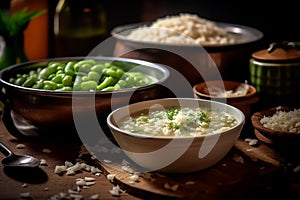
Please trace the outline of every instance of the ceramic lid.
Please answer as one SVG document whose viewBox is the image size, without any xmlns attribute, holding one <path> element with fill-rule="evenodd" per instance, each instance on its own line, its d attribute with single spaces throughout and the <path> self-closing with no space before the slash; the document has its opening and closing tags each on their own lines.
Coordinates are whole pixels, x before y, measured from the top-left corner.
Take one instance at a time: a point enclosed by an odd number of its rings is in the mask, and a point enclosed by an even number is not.
<svg viewBox="0 0 300 200">
<path fill-rule="evenodd" d="M 291 42 L 282 42 L 278 43 L 271 43 L 268 49 L 261 50 L 254 53 L 252 55 L 253 58 L 258 60 L 265 61 L 289 61 L 300 60 L 300 53 L 298 49 L 296 47 L 295 43 Z"/>
</svg>

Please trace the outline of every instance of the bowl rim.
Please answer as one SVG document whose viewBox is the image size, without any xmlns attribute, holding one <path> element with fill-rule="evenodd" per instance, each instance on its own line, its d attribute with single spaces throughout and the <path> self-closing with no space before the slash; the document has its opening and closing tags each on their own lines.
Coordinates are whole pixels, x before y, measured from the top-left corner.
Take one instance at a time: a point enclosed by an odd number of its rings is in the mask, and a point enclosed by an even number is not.
<svg viewBox="0 0 300 200">
<path fill-rule="evenodd" d="M 196 45 L 180 44 L 182 45 L 177 44 L 173 44 L 154 42 L 140 41 L 127 38 L 124 34 L 137 28 L 142 26 L 146 26 L 150 25 L 153 21 L 151 22 L 144 22 L 134 23 L 123 25 L 118 26 L 112 29 L 111 31 L 111 35 L 118 40 L 126 42 L 137 45 L 139 44 L 146 45 L 152 47 L 166 47 L 189 48 L 204 48 L 209 51 L 214 51 L 222 49 L 230 49 L 234 47 L 238 47 L 238 46 L 256 42 L 263 38 L 264 34 L 259 30 L 248 26 L 237 24 L 221 22 L 215 21 L 214 23 L 220 27 L 224 28 L 225 29 L 232 34 L 238 34 L 242 35 L 243 34 L 251 36 L 246 40 L 242 42 L 238 42 L 233 44 L 219 45 Z"/>
<path fill-rule="evenodd" d="M 208 98 L 212 98 L 218 100 L 222 99 L 233 100 L 243 100 L 257 96 L 257 92 L 255 87 L 252 85 L 247 83 L 249 87 L 247 94 L 243 96 L 224 97 L 213 96 L 205 93 L 199 90 L 202 86 L 206 86 L 204 87 L 207 88 L 206 85 L 209 84 L 219 84 L 223 83 L 224 89 L 226 88 L 226 84 L 234 84 L 238 85 L 243 83 L 242 82 L 227 80 L 210 80 L 212 81 L 207 81 L 198 83 L 193 86 L 193 90 L 194 94 L 200 97 Z"/>
<path fill-rule="evenodd" d="M 261 119 L 265 116 L 271 116 L 277 112 L 278 110 L 285 111 L 290 111 L 295 109 L 295 108 L 284 106 L 277 106 L 279 107 L 274 107 L 262 110 L 255 113 L 251 116 L 251 122 L 254 128 L 262 135 L 272 140 L 273 139 L 294 139 L 300 139 L 300 135 L 299 133 L 295 133 L 284 131 L 275 130 L 264 127 L 260 122 Z"/>
<path fill-rule="evenodd" d="M 179 97 L 181 98 L 166 98 L 147 100 L 139 102 L 134 103 L 120 107 L 110 112 L 107 118 L 107 123 L 109 127 L 115 130 L 120 133 L 124 134 L 127 136 L 143 139 L 165 140 L 175 139 L 176 140 L 196 139 L 208 137 L 215 137 L 216 135 L 227 134 L 235 130 L 240 128 L 240 126 L 243 126 L 245 122 L 245 116 L 242 111 L 235 107 L 221 102 L 203 99 L 189 98 Z M 154 104 L 155 102 L 159 102 L 176 101 L 174 100 L 181 101 L 191 101 L 198 102 L 211 103 L 217 105 L 222 106 L 225 108 L 229 108 L 236 112 L 240 115 L 241 118 L 235 126 L 230 128 L 230 129 L 217 133 L 205 135 L 195 136 L 181 136 L 177 137 L 171 136 L 154 136 L 139 134 L 133 133 L 129 131 L 125 131 L 116 126 L 112 121 L 113 115 L 117 114 L 116 113 L 129 108 L 130 107 L 132 107 L 145 104 Z"/>
<path fill-rule="evenodd" d="M 170 72 L 163 64 L 155 63 L 138 59 L 130 58 L 126 58 L 107 56 L 75 56 L 73 57 L 60 57 L 44 59 L 36 60 L 29 61 L 12 65 L 0 70 L 0 85 L 7 86 L 11 88 L 17 89 L 23 92 L 34 92 L 37 94 L 43 94 L 67 96 L 71 94 L 81 95 L 102 94 L 111 94 L 116 92 L 121 93 L 132 92 L 137 90 L 141 90 L 158 85 L 166 81 L 170 76 Z M 16 85 L 9 82 L 3 79 L 3 78 L 7 72 L 8 74 L 11 70 L 39 63 L 47 63 L 53 61 L 59 61 L 80 60 L 85 59 L 91 59 L 107 61 L 111 61 L 111 62 L 115 61 L 128 62 L 153 68 L 162 72 L 164 76 L 159 80 L 149 85 L 132 88 L 126 88 L 118 90 L 102 91 L 59 91 L 49 90 L 37 89 L 26 87 Z"/>
</svg>

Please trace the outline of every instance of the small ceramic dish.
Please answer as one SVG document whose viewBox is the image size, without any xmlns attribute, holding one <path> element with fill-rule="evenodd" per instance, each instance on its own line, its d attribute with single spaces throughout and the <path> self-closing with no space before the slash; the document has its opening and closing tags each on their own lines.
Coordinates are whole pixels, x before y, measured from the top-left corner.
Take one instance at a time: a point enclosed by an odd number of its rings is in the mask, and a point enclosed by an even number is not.
<svg viewBox="0 0 300 200">
<path fill-rule="evenodd" d="M 246 118 L 246 119 L 250 118 L 251 112 L 251 104 L 255 103 L 259 100 L 259 96 L 257 94 L 256 89 L 254 86 L 247 84 L 248 88 L 246 92 L 244 91 L 245 94 L 241 95 L 229 95 L 231 96 L 216 95 L 216 93 L 221 92 L 231 92 L 231 94 L 234 92 L 245 83 L 237 82 L 238 81 L 220 80 L 215 80 L 211 81 L 208 81 L 199 83 L 195 85 L 194 84 L 193 90 L 195 98 L 213 100 L 229 104 L 241 110 L 244 114 Z"/>
<path fill-rule="evenodd" d="M 287 131 L 284 131 L 276 129 L 267 128 L 261 123 L 261 119 L 265 117 L 270 117 L 274 116 L 275 113 L 282 111 L 285 113 L 296 110 L 294 108 L 284 107 L 278 106 L 280 107 L 275 107 L 254 113 L 251 118 L 252 125 L 254 126 L 254 132 L 257 138 L 262 141 L 266 143 L 273 144 L 286 143 L 284 144 L 299 143 L 300 141 L 300 133 L 291 132 Z M 294 118 L 289 118 L 296 120 L 296 115 Z M 283 119 L 286 120 L 288 119 Z"/>
</svg>

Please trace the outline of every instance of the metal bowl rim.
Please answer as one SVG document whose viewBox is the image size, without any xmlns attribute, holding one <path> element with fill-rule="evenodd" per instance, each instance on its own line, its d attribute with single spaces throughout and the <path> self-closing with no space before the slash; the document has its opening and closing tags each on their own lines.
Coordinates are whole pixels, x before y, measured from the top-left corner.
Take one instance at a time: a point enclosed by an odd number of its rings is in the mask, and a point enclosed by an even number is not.
<svg viewBox="0 0 300 200">
<path fill-rule="evenodd" d="M 102 56 L 92 56 L 90 57 L 63 57 L 44 59 L 29 61 L 12 65 L 1 70 L 0 73 L 0 84 L 5 85 L 11 88 L 19 90 L 25 92 L 30 92 L 28 93 L 34 92 L 37 94 L 60 95 L 64 96 L 64 94 L 68 96 L 74 94 L 78 95 L 105 94 L 109 94 L 117 92 L 119 93 L 123 93 L 146 89 L 162 83 L 168 79 L 170 75 L 169 70 L 162 64 L 154 63 L 147 61 L 137 59 Z M 93 59 L 98 60 L 117 61 L 128 62 L 145 66 L 153 68 L 162 72 L 164 76 L 158 81 L 148 85 L 132 88 L 127 88 L 119 90 L 105 91 L 63 91 L 45 90 L 29 88 L 12 84 L 8 82 L 3 79 L 3 74 L 8 73 L 12 70 L 21 67 L 44 62 L 46 63 L 52 61 L 58 61 L 79 60 L 83 59 Z"/>
<path fill-rule="evenodd" d="M 140 23 L 136 23 L 118 26 L 112 29 L 111 34 L 113 37 L 121 41 L 122 41 L 138 45 L 144 45 L 156 47 L 164 47 L 187 48 L 204 48 L 207 50 L 215 50 L 219 49 L 237 47 L 259 41 L 259 40 L 263 38 L 264 34 L 259 30 L 248 26 L 236 24 L 220 22 L 215 22 L 215 24 L 219 26 L 224 28 L 230 32 L 235 34 L 248 35 L 246 34 L 253 36 L 242 42 L 238 42 L 234 44 L 218 45 L 185 45 L 173 44 L 154 42 L 139 41 L 135 40 L 129 39 L 123 34 L 120 34 L 126 31 L 131 31 L 141 26 L 146 26 L 152 24 L 149 22 L 142 22 Z"/>
</svg>

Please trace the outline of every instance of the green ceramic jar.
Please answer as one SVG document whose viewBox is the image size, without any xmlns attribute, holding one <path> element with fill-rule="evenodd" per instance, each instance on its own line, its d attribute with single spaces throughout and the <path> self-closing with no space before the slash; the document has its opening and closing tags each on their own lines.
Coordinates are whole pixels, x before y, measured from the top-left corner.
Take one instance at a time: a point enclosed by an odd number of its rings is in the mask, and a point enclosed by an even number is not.
<svg viewBox="0 0 300 200">
<path fill-rule="evenodd" d="M 297 47 L 296 43 L 290 42 L 283 42 L 279 43 L 272 43 L 268 49 L 261 50 L 253 53 L 250 62 L 250 81 L 260 95 L 263 96 L 282 99 L 289 98 L 298 98 L 299 94 L 300 82 L 300 53 Z"/>
</svg>

